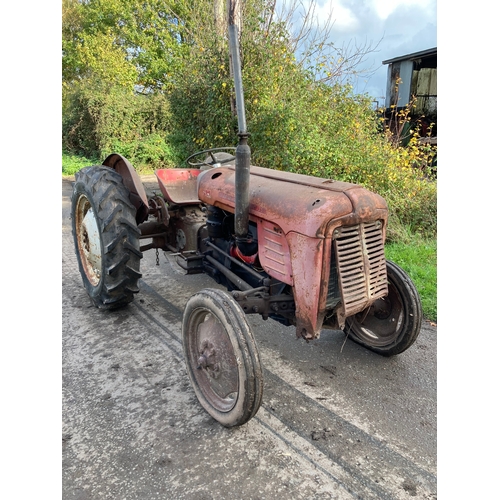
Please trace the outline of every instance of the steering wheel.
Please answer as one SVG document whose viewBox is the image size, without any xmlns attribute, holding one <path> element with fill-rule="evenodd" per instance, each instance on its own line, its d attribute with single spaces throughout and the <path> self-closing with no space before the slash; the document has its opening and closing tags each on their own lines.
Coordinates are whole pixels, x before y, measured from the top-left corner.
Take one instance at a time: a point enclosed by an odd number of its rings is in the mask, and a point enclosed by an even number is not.
<svg viewBox="0 0 500 500">
<path fill-rule="evenodd" d="M 205 166 L 212 166 L 217 163 L 222 164 L 228 163 L 234 160 L 235 158 L 234 154 L 223 154 L 224 158 L 216 158 L 223 155 L 218 155 L 218 152 L 226 151 L 231 151 L 235 152 L 236 147 L 221 147 L 219 148 L 213 148 L 197 152 L 187 158 L 186 161 L 189 165 L 194 167 Z M 200 162 L 201 161 L 191 161 L 201 155 L 205 155 L 205 160 Z M 208 161 L 207 155 L 211 157 L 211 162 Z"/>
</svg>

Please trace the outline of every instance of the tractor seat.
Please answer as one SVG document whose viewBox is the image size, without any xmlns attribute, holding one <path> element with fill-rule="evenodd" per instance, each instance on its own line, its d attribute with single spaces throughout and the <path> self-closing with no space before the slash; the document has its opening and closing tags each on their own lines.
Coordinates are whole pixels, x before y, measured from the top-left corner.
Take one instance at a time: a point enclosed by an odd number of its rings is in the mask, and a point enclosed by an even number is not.
<svg viewBox="0 0 500 500">
<path fill-rule="evenodd" d="M 166 200 L 172 204 L 187 204 L 200 203 L 198 196 L 197 180 L 198 176 L 202 170 L 198 169 L 161 169 L 154 171 L 158 180 L 161 191 Z"/>
</svg>

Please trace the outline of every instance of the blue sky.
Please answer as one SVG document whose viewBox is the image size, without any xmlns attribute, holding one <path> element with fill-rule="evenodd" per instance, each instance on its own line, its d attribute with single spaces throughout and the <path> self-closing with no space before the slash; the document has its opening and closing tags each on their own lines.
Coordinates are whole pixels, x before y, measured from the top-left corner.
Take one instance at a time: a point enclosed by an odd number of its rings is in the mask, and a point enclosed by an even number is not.
<svg viewBox="0 0 500 500">
<path fill-rule="evenodd" d="M 370 44 L 376 48 L 357 69 L 367 71 L 371 76 L 362 76 L 353 82 L 357 91 L 361 93 L 367 93 L 384 105 L 387 71 L 387 65 L 383 65 L 382 61 L 406 54 L 437 47 L 437 0 L 315 0 L 303 0 L 304 5 L 315 3 L 315 12 L 320 23 L 327 19 L 330 12 L 335 20 L 331 32 L 331 41 L 338 47 L 357 44 L 361 45 Z M 290 4 L 293 0 L 284 0 L 280 3 Z"/>
</svg>

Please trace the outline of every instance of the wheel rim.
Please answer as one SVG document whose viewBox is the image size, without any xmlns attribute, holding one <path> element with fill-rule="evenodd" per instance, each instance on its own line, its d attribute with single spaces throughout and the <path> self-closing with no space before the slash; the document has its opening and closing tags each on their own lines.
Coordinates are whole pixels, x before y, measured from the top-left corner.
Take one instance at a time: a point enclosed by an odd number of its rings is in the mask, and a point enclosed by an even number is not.
<svg viewBox="0 0 500 500">
<path fill-rule="evenodd" d="M 225 329 L 219 320 L 209 311 L 205 309 L 198 309 L 192 314 L 188 329 L 189 341 L 189 361 L 193 375 L 199 388 L 212 407 L 221 412 L 228 412 L 236 405 L 239 385 L 238 362 L 230 339 Z"/>
<path fill-rule="evenodd" d="M 77 244 L 82 266 L 89 281 L 93 286 L 97 286 L 100 281 L 102 273 L 102 264 L 101 241 L 97 220 L 90 202 L 85 195 L 81 195 L 78 199 L 76 206 L 75 217 L 75 228 Z"/>
<path fill-rule="evenodd" d="M 368 308 L 348 319 L 348 324 L 347 333 L 351 332 L 362 342 L 374 347 L 383 347 L 391 344 L 397 340 L 402 330 L 404 323 L 404 310 L 402 298 L 395 286 L 390 283 L 388 285 L 388 295 L 376 301 Z"/>
</svg>

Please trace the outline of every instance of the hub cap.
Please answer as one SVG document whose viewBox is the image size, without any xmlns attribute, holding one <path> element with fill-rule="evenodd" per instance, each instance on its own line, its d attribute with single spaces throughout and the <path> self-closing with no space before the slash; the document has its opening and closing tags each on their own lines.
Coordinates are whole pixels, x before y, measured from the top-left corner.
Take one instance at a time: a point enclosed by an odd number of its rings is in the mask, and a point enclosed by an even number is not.
<svg viewBox="0 0 500 500">
<path fill-rule="evenodd" d="M 201 390 L 212 406 L 222 412 L 230 411 L 235 405 L 239 386 L 238 363 L 229 337 L 225 329 L 215 316 L 205 311 L 199 311 L 192 325 L 195 334 L 191 349 L 191 356 L 192 362 L 196 369 L 194 375 Z"/>
<path fill-rule="evenodd" d="M 350 318 L 349 327 L 358 338 L 370 345 L 374 347 L 383 347 L 391 344 L 397 340 L 400 335 L 404 319 L 404 310 L 401 296 L 393 285 L 389 282 L 388 295 L 374 302 L 372 306 Z"/>
<path fill-rule="evenodd" d="M 82 194 L 78 200 L 75 215 L 76 219 L 75 222 L 76 238 L 83 268 L 89 281 L 93 286 L 97 286 L 100 281 L 102 272 L 102 263 L 101 242 L 99 230 L 96 218 L 89 200 Z"/>
</svg>

